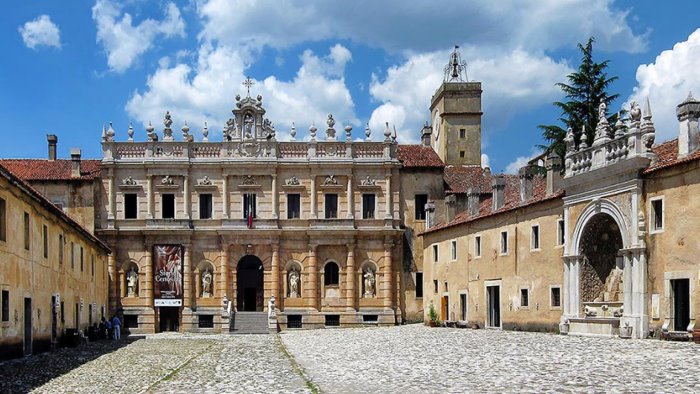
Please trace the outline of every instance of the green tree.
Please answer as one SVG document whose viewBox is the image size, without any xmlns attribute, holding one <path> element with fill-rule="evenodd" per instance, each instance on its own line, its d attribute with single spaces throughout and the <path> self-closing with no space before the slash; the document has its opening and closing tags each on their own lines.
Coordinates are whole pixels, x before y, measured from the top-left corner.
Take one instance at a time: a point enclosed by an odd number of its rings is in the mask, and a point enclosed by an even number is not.
<svg viewBox="0 0 700 394">
<path fill-rule="evenodd" d="M 565 100 L 552 103 L 562 111 L 559 120 L 562 125 L 539 125 L 538 127 L 542 132 L 543 137 L 547 144 L 538 146 L 548 151 L 553 150 L 563 159 L 566 149 L 564 140 L 568 128 L 572 129 L 574 133 L 576 144 L 579 144 L 583 127 L 585 126 L 589 147 L 593 140 L 598 119 L 598 107 L 602 100 L 609 109 L 611 102 L 618 98 L 619 94 L 609 94 L 607 90 L 611 83 L 619 78 L 616 76 L 608 77 L 606 70 L 609 60 L 596 63 L 593 59 L 593 48 L 594 38 L 590 37 L 585 45 L 579 43 L 578 47 L 582 54 L 581 62 L 576 72 L 570 73 L 567 77 L 569 83 L 559 83 L 555 84 L 565 93 Z M 615 124 L 618 114 L 613 114 L 607 118 L 611 125 Z"/>
</svg>

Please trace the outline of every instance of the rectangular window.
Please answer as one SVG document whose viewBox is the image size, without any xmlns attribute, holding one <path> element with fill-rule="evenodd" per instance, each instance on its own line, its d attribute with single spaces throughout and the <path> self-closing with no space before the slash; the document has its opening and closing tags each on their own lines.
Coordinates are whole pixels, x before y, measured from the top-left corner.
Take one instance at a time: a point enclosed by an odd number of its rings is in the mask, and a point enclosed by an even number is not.
<svg viewBox="0 0 700 394">
<path fill-rule="evenodd" d="M 337 218 L 338 214 L 338 194 L 325 194 L 325 219 Z"/>
<path fill-rule="evenodd" d="M 557 222 L 557 245 L 564 245 L 565 239 L 564 219 L 559 219 Z"/>
<path fill-rule="evenodd" d="M 296 219 L 300 218 L 300 194 L 287 194 L 287 219 Z"/>
<path fill-rule="evenodd" d="M 4 199 L 0 198 L 0 241 L 6 241 L 7 227 L 7 219 L 6 202 Z"/>
<path fill-rule="evenodd" d="M 434 293 L 437 294 L 439 290 L 439 287 L 438 280 L 434 280 L 433 282 L 434 286 Z"/>
<path fill-rule="evenodd" d="M 243 218 L 247 220 L 249 216 L 253 218 L 257 218 L 257 200 L 257 195 L 254 193 L 245 193 L 243 196 Z"/>
<path fill-rule="evenodd" d="M 457 243 L 454 239 L 452 242 L 451 240 L 451 260 L 454 261 L 457 259 Z"/>
<path fill-rule="evenodd" d="M 663 199 L 656 199 L 651 201 L 652 217 L 652 231 L 659 231 L 663 230 L 664 221 L 663 212 Z"/>
<path fill-rule="evenodd" d="M 58 248 L 59 257 L 58 255 L 59 260 L 59 264 L 62 265 L 63 264 L 64 256 L 64 238 L 63 234 L 59 234 L 59 238 L 58 243 L 59 243 Z"/>
<path fill-rule="evenodd" d="M 162 194 L 162 219 L 175 219 L 175 194 Z"/>
<path fill-rule="evenodd" d="M 213 328 L 214 324 L 213 315 L 199 315 L 198 318 L 198 328 Z"/>
<path fill-rule="evenodd" d="M 212 194 L 205 193 L 199 195 L 199 219 L 212 219 L 212 207 L 213 209 L 212 200 Z"/>
<path fill-rule="evenodd" d="M 137 194 L 133 193 L 124 194 L 124 219 L 137 219 L 138 213 Z"/>
<path fill-rule="evenodd" d="M 31 249 L 30 248 L 30 218 L 29 213 L 25 212 L 24 213 L 24 248 L 27 250 Z"/>
<path fill-rule="evenodd" d="M 82 246 L 80 248 L 80 271 L 83 272 L 84 268 L 84 250 Z"/>
<path fill-rule="evenodd" d="M 375 216 L 375 194 L 363 194 L 362 199 L 362 203 L 363 211 L 362 215 L 363 219 L 373 219 Z"/>
<path fill-rule="evenodd" d="M 481 236 L 475 236 L 475 256 L 477 257 L 481 257 L 482 251 L 482 249 Z"/>
<path fill-rule="evenodd" d="M 465 294 L 460 294 L 460 320 L 465 321 L 467 320 L 467 295 Z"/>
<path fill-rule="evenodd" d="M 438 246 L 439 245 L 435 244 L 432 246 L 433 254 L 433 261 L 436 262 L 437 262 L 439 257 L 438 254 Z"/>
<path fill-rule="evenodd" d="M 138 328 L 138 315 L 124 315 L 124 327 L 127 328 Z"/>
<path fill-rule="evenodd" d="M 61 301 L 60 304 L 60 319 L 61 323 L 65 323 L 65 314 L 64 301 Z"/>
<path fill-rule="evenodd" d="M 530 290 L 522 288 L 524 289 L 520 289 L 520 307 L 524 308 L 529 306 L 529 291 Z"/>
<path fill-rule="evenodd" d="M 339 327 L 340 325 L 340 315 L 325 315 L 325 326 L 328 327 Z"/>
<path fill-rule="evenodd" d="M 415 220 L 426 220 L 425 206 L 428 201 L 428 194 L 416 194 L 414 199 L 415 207 Z"/>
<path fill-rule="evenodd" d="M 303 328 L 303 324 L 302 315 L 288 315 L 287 318 L 287 328 L 290 329 L 296 328 L 300 329 Z"/>
<path fill-rule="evenodd" d="M 449 291 L 448 288 L 448 283 L 446 280 L 444 283 L 444 288 L 443 292 L 447 292 Z"/>
<path fill-rule="evenodd" d="M 95 257 L 94 255 L 95 254 L 91 255 L 91 274 L 94 278 L 95 274 Z"/>
<path fill-rule="evenodd" d="M 466 137 L 466 130 L 463 128 L 462 127 L 459 131 L 459 138 L 461 139 L 465 139 Z"/>
<path fill-rule="evenodd" d="M 561 289 L 558 287 L 551 287 L 550 290 L 550 303 L 551 307 L 556 308 L 561 307 Z"/>
<path fill-rule="evenodd" d="M 8 322 L 9 320 L 9 291 L 7 290 L 2 290 L 2 301 L 1 299 L 2 305 L 2 322 Z"/>
<path fill-rule="evenodd" d="M 501 232 L 500 243 L 500 248 L 501 254 L 507 254 L 508 252 L 508 235 L 507 231 L 503 231 Z"/>
<path fill-rule="evenodd" d="M 539 227 L 538 225 L 534 225 L 531 229 L 531 249 L 536 250 L 540 249 L 540 240 Z"/>
<path fill-rule="evenodd" d="M 71 269 L 74 269 L 75 267 L 75 251 L 74 253 L 75 247 L 74 242 L 71 242 L 71 248 L 70 252 L 71 258 L 70 256 L 71 262 Z"/>
<path fill-rule="evenodd" d="M 43 256 L 44 258 L 48 258 L 48 227 L 47 225 L 43 225 L 42 231 L 43 241 Z"/>
<path fill-rule="evenodd" d="M 416 272 L 415 287 L 415 294 L 416 298 L 422 298 L 423 296 L 423 273 L 421 272 Z"/>
<path fill-rule="evenodd" d="M 466 152 L 463 150 L 461 150 L 459 154 L 460 156 L 460 158 L 465 158 Z"/>
</svg>

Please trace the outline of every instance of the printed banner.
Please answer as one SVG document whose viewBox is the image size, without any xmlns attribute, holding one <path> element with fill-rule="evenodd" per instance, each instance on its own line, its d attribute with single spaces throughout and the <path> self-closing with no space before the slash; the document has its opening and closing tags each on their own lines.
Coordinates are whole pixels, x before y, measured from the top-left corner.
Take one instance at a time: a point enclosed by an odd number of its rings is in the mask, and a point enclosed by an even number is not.
<svg viewBox="0 0 700 394">
<path fill-rule="evenodd" d="M 154 283 L 154 295 L 155 305 L 164 304 L 159 300 L 181 300 L 183 296 L 183 261 L 182 257 L 183 253 L 183 249 L 182 245 L 154 245 L 153 257 L 154 271 L 153 277 Z"/>
</svg>

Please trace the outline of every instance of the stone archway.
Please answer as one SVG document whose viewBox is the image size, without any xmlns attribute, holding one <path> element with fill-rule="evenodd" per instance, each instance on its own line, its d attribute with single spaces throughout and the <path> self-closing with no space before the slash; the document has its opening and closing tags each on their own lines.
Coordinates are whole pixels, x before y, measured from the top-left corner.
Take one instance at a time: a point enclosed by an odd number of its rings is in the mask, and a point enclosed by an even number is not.
<svg viewBox="0 0 700 394">
<path fill-rule="evenodd" d="M 263 311 L 264 304 L 263 300 L 264 282 L 264 269 L 262 261 L 257 256 L 251 255 L 246 255 L 240 259 L 237 265 L 237 309 L 240 311 Z"/>
<path fill-rule="evenodd" d="M 580 300 L 583 304 L 604 302 L 623 303 L 623 264 L 620 251 L 623 247 L 622 236 L 619 226 L 612 216 L 605 213 L 596 213 L 587 222 L 580 237 L 579 250 L 582 257 L 580 266 L 579 281 Z"/>
</svg>

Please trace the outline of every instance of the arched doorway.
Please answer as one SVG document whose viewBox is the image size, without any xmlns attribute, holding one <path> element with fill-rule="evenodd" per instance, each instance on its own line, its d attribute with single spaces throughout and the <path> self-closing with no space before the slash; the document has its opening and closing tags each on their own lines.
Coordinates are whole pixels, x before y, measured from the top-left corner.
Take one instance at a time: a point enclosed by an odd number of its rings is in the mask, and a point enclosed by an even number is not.
<svg viewBox="0 0 700 394">
<path fill-rule="evenodd" d="M 264 270 L 262 261 L 258 257 L 251 255 L 247 255 L 240 259 L 237 266 L 237 309 L 240 311 L 263 311 L 263 294 Z"/>
<path fill-rule="evenodd" d="M 601 302 L 620 303 L 624 302 L 623 273 L 623 262 L 619 252 L 623 247 L 622 235 L 618 225 L 612 216 L 605 213 L 596 213 L 587 222 L 582 232 L 579 247 L 580 253 L 583 257 L 580 268 L 579 278 L 580 282 L 580 300 L 584 306 L 588 303 L 597 303 Z"/>
</svg>

